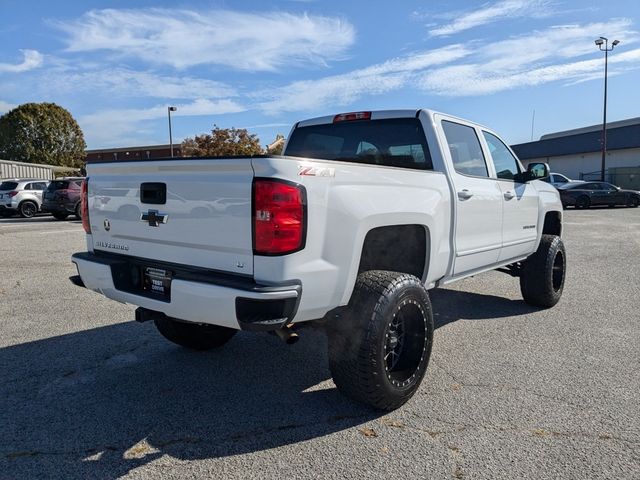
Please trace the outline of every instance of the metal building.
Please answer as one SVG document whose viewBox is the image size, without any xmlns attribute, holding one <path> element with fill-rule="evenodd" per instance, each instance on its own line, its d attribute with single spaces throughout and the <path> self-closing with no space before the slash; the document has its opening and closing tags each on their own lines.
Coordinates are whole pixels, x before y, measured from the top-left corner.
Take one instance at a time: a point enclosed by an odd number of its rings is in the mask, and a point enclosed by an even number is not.
<svg viewBox="0 0 640 480">
<path fill-rule="evenodd" d="M 15 178 L 28 178 L 52 180 L 55 176 L 55 172 L 58 170 L 55 166 L 48 165 L 28 163 L 4 160 L 0 160 L 0 179 Z"/>
<path fill-rule="evenodd" d="M 553 172 L 561 173 L 573 179 L 600 180 L 602 143 L 602 124 L 544 135 L 537 141 L 513 145 L 512 148 L 525 165 L 532 162 L 547 162 Z M 640 117 L 607 123 L 607 148 L 605 180 L 626 188 L 640 188 Z"/>
</svg>

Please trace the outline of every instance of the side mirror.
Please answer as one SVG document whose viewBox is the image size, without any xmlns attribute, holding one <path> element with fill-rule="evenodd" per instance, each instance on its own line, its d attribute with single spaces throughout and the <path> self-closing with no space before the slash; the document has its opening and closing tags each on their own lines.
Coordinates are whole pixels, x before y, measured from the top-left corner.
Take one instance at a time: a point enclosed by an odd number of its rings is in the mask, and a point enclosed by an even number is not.
<svg viewBox="0 0 640 480">
<path fill-rule="evenodd" d="M 542 179 L 550 177 L 550 169 L 548 164 L 544 163 L 530 163 L 527 168 L 527 172 L 532 179 Z"/>
<path fill-rule="evenodd" d="M 530 163 L 527 168 L 527 171 L 514 175 L 514 181 L 521 183 L 526 183 L 533 180 L 542 180 L 550 177 L 550 169 L 548 164 L 544 163 Z"/>
</svg>

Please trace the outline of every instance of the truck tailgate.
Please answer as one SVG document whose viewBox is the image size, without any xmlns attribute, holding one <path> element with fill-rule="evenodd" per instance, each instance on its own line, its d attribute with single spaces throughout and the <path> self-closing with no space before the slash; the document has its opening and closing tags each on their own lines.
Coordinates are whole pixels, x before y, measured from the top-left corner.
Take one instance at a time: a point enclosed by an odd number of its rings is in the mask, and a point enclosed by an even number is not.
<svg viewBox="0 0 640 480">
<path fill-rule="evenodd" d="M 228 159 L 191 159 L 133 162 L 117 162 L 88 165 L 89 215 L 94 249 L 148 259 L 185 265 L 194 265 L 215 270 L 240 274 L 253 274 L 251 206 L 253 171 L 250 158 Z"/>
</svg>

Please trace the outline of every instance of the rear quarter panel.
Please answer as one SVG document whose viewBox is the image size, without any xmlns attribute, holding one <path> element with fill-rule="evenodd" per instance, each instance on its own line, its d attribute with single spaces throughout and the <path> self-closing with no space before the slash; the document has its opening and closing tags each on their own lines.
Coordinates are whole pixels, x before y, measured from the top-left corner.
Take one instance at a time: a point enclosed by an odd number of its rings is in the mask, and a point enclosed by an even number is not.
<svg viewBox="0 0 640 480">
<path fill-rule="evenodd" d="M 381 226 L 409 224 L 423 225 L 428 230 L 431 242 L 429 255 L 430 265 L 422 280 L 427 284 L 444 275 L 449 258 L 450 194 L 445 176 L 437 172 L 287 157 L 252 160 L 256 177 L 274 177 L 296 182 L 306 188 L 308 205 L 307 240 L 303 251 L 280 257 L 254 256 L 254 275 L 257 282 L 266 283 L 298 279 L 304 287 L 296 321 L 319 318 L 332 308 L 347 304 L 355 284 L 362 248 L 366 234 L 372 229 Z M 301 174 L 306 170 L 316 171 L 319 175 Z"/>
</svg>

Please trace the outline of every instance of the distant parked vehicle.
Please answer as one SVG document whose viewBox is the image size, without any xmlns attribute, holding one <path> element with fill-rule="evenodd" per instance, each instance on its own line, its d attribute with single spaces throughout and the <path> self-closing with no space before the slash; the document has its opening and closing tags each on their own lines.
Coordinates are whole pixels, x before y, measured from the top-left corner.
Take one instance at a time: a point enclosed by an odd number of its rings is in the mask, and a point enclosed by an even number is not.
<svg viewBox="0 0 640 480">
<path fill-rule="evenodd" d="M 585 183 L 581 180 L 574 180 L 569 178 L 562 174 L 556 173 L 551 172 L 549 177 L 543 180 L 551 184 L 555 187 L 563 186 L 572 183 Z"/>
<path fill-rule="evenodd" d="M 75 215 L 77 219 L 81 219 L 81 211 L 80 202 L 83 177 L 70 177 L 68 178 L 63 178 L 51 181 L 44 193 L 42 210 L 51 213 L 57 220 L 64 220 L 70 215 Z"/>
<path fill-rule="evenodd" d="M 0 215 L 5 217 L 17 214 L 24 218 L 30 218 L 36 215 L 41 209 L 43 190 L 47 187 L 48 181 L 39 179 L 26 179 L 12 179 L 2 180 L 0 184 Z"/>
<path fill-rule="evenodd" d="M 611 207 L 618 205 L 624 205 L 637 208 L 640 204 L 640 191 L 629 190 L 625 190 L 606 182 L 583 182 L 581 183 L 571 183 L 558 187 L 563 207 L 573 206 L 579 209 L 599 205 L 607 205 Z"/>
</svg>

